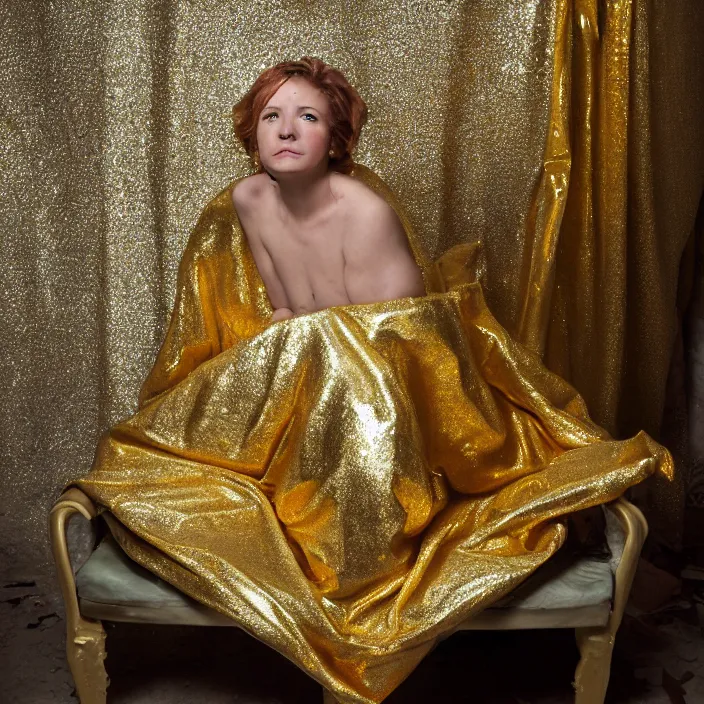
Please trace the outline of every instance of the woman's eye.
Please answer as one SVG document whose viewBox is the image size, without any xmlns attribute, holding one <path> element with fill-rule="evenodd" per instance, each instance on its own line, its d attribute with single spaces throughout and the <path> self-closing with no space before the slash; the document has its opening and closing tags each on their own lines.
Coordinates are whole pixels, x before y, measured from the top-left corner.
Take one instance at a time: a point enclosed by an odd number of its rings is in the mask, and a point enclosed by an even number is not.
<svg viewBox="0 0 704 704">
<path fill-rule="evenodd" d="M 277 117 L 278 115 L 275 113 L 271 113 L 266 115 L 265 115 L 263 119 L 266 121 L 272 121 L 272 119 Z"/>
<path fill-rule="evenodd" d="M 307 120 L 305 121 L 317 121 L 317 117 L 309 113 L 307 113 L 301 116 L 305 119 Z"/>
</svg>

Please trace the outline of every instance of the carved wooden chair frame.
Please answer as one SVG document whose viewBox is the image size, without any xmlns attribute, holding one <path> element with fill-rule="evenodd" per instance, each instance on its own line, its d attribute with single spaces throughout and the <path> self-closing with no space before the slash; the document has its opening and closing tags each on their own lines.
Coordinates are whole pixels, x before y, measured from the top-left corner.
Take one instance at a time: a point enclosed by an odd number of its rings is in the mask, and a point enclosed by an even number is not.
<svg viewBox="0 0 704 704">
<path fill-rule="evenodd" d="M 67 632 L 67 658 L 81 704 L 105 704 L 107 687 L 109 682 L 104 665 L 106 654 L 105 644 L 106 634 L 100 621 L 85 618 L 80 611 L 74 575 L 67 544 L 66 529 L 69 520 L 78 513 L 90 522 L 97 517 L 96 507 L 84 493 L 75 487 L 64 493 L 52 508 L 50 515 L 50 533 L 52 549 L 58 572 L 60 587 L 65 605 Z M 625 534 L 623 554 L 616 570 L 611 612 L 607 624 L 602 627 L 579 627 L 575 629 L 580 656 L 575 675 L 575 704 L 603 704 L 609 680 L 612 654 L 616 633 L 621 623 L 641 550 L 647 534 L 647 524 L 640 510 L 622 498 L 610 504 Z M 322 696 L 323 704 L 335 704 L 338 700 L 325 689 Z M 470 619 L 455 630 L 472 630 L 478 627 Z M 486 630 L 491 628 L 484 619 L 479 628 Z"/>
</svg>

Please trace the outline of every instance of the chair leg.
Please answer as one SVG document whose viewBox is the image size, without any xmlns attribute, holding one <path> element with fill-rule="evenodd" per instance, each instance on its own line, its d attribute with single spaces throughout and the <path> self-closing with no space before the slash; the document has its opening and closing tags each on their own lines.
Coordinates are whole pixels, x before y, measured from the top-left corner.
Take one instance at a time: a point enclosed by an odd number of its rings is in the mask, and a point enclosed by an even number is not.
<svg viewBox="0 0 704 704">
<path fill-rule="evenodd" d="M 605 628 L 578 628 L 575 633 L 580 654 L 580 658 L 575 675 L 575 704 L 603 704 L 608 686 L 610 675 L 611 661 L 614 642 L 614 636 Z"/>
<path fill-rule="evenodd" d="M 80 619 L 81 623 L 76 624 L 73 628 L 69 623 L 67 637 L 67 657 L 70 670 L 74 680 L 80 704 L 106 704 L 106 692 L 109 682 L 104 665 L 104 661 L 106 657 L 105 642 L 106 634 L 100 622 Z"/>
<path fill-rule="evenodd" d="M 106 634 L 100 622 L 84 618 L 80 612 L 73 573 L 66 538 L 66 525 L 72 516 L 78 514 L 89 520 L 95 519 L 96 510 L 89 498 L 78 489 L 72 488 L 67 491 L 52 508 L 50 516 L 50 534 L 53 553 L 65 606 L 67 630 L 67 658 L 81 704 L 106 704 L 106 692 L 109 681 L 104 667 Z"/>
</svg>

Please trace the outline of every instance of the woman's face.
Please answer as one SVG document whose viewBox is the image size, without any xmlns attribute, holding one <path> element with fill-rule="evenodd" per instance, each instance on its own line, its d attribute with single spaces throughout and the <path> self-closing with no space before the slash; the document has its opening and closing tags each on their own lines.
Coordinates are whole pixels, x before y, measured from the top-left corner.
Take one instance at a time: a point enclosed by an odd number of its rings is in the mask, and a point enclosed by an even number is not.
<svg viewBox="0 0 704 704">
<path fill-rule="evenodd" d="M 293 77 L 286 81 L 269 100 L 259 116 L 257 126 L 257 143 L 262 166 L 275 177 L 279 175 L 310 172 L 322 165 L 327 168 L 328 152 L 330 148 L 330 118 L 328 101 L 324 94 L 303 78 Z"/>
</svg>

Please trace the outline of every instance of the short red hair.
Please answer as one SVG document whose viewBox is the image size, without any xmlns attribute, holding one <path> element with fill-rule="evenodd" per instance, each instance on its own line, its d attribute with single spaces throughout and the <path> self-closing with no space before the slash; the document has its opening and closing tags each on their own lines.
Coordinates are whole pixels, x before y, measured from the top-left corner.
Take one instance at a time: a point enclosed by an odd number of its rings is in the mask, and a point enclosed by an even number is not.
<svg viewBox="0 0 704 704">
<path fill-rule="evenodd" d="M 353 168 L 352 153 L 357 144 L 361 130 L 367 119 L 367 108 L 366 104 L 340 71 L 313 57 L 303 57 L 298 61 L 282 62 L 266 70 L 259 76 L 246 94 L 233 108 L 235 134 L 252 160 L 258 150 L 256 138 L 258 118 L 268 101 L 285 82 L 294 76 L 304 78 L 327 97 L 330 109 L 331 147 L 333 154 L 330 158 L 329 168 L 344 173 L 349 173 Z"/>
</svg>

